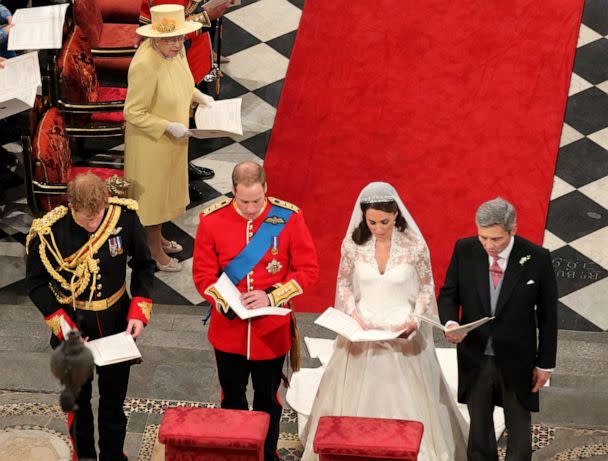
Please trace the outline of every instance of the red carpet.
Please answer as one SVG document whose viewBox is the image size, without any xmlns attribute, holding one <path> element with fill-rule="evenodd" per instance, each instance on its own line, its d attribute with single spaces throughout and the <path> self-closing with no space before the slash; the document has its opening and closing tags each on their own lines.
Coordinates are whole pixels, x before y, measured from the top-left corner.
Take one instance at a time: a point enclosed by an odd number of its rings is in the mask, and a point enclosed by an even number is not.
<svg viewBox="0 0 608 461">
<path fill-rule="evenodd" d="M 474 213 L 480 203 L 499 194 L 513 202 L 518 209 L 520 234 L 538 243 L 542 240 L 575 49 L 584 0 L 515 0 L 508 2 L 428 0 L 410 5 L 387 0 L 370 2 L 346 0 L 307 0 L 266 158 L 270 194 L 296 203 L 302 208 L 317 245 L 322 271 L 315 293 L 304 295 L 296 306 L 299 311 L 320 311 L 332 304 L 340 246 L 354 202 L 360 189 L 370 181 L 383 180 L 394 184 L 429 242 L 437 286 L 441 286 L 456 238 L 475 234 Z"/>
</svg>

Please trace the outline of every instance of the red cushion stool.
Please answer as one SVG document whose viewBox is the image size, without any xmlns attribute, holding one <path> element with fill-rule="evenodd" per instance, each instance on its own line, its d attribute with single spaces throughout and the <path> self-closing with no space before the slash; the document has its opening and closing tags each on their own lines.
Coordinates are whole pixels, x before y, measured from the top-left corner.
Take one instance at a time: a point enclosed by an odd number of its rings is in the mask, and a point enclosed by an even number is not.
<svg viewBox="0 0 608 461">
<path fill-rule="evenodd" d="M 269 415 L 263 412 L 252 411 L 202 408 L 178 407 L 166 409 L 159 431 L 159 441 L 165 445 L 165 461 L 263 461 L 264 455 L 264 445 L 269 423 Z"/>
<path fill-rule="evenodd" d="M 390 419 L 350 417 L 325 416 L 320 418 L 313 444 L 314 451 L 320 455 L 320 461 L 358 461 L 383 460 L 391 459 L 407 461 L 413 461 L 417 460 L 424 428 L 422 422 Z"/>
</svg>

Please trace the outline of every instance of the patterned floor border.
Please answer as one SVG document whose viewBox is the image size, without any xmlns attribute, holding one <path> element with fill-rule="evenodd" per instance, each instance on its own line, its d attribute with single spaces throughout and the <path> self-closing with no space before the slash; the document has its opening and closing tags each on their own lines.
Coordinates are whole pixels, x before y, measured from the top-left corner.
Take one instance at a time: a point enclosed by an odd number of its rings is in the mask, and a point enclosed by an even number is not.
<svg viewBox="0 0 608 461">
<path fill-rule="evenodd" d="M 218 408 L 217 403 L 174 400 L 132 398 L 125 401 L 124 409 L 128 418 L 133 413 L 162 414 L 168 407 Z M 13 403 L 0 405 L 0 417 L 39 415 L 52 417 L 65 421 L 66 417 L 57 404 L 31 403 Z M 584 445 L 566 450 L 552 457 L 550 461 L 577 461 L 588 457 L 608 454 L 608 443 L 597 443 Z M 279 440 L 279 453 L 283 461 L 299 461 L 302 453 L 302 447 L 296 433 L 290 432 L 281 432 Z M 159 424 L 147 424 L 144 430 L 138 456 L 138 461 L 150 461 L 158 435 Z M 536 451 L 548 446 L 555 440 L 556 428 L 543 425 L 533 425 L 532 434 L 533 451 Z M 29 430 L 41 430 L 57 436 L 69 444 L 67 435 L 43 426 L 22 424 L 1 428 L 2 431 Z M 297 422 L 297 413 L 290 409 L 283 409 L 282 423 L 289 423 L 293 424 Z M 507 433 L 501 439 L 499 445 L 499 459 L 504 461 Z"/>
<path fill-rule="evenodd" d="M 549 461 L 576 461 L 602 455 L 608 455 L 608 442 L 607 442 L 585 445 L 565 450 L 553 456 Z"/>
</svg>

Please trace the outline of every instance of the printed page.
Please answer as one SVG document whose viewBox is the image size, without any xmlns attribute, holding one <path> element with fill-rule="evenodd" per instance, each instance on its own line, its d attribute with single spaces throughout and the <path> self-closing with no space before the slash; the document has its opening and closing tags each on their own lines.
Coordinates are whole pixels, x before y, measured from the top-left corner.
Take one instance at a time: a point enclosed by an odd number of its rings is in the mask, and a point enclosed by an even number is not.
<svg viewBox="0 0 608 461">
<path fill-rule="evenodd" d="M 337 333 L 353 342 L 390 340 L 395 339 L 406 330 L 396 331 L 391 331 L 371 329 L 364 329 L 359 325 L 357 321 L 350 316 L 339 310 L 330 307 L 314 321 L 315 323 Z"/>
<path fill-rule="evenodd" d="M 254 309 L 247 309 L 242 303 L 240 299 L 241 294 L 237 287 L 232 282 L 225 273 L 223 273 L 215 284 L 215 287 L 220 294 L 226 301 L 235 313 L 243 320 L 266 315 L 279 315 L 283 316 L 288 314 L 292 310 L 287 308 L 271 307 L 271 306 Z"/>
<path fill-rule="evenodd" d="M 126 361 L 141 357 L 141 353 L 137 347 L 132 336 L 123 332 L 113 335 L 86 342 L 85 345 L 93 354 L 95 364 L 99 366 L 109 365 Z"/>
<path fill-rule="evenodd" d="M 60 49 L 62 45 L 62 38 L 65 15 L 69 3 L 54 5 L 21 9 L 17 9 L 13 17 L 14 26 L 10 32 L 8 42 L 8 50 Z"/>
<path fill-rule="evenodd" d="M 4 95 L 6 93 L 11 92 L 13 97 L 15 91 L 33 86 L 37 87 L 41 86 L 41 76 L 37 52 L 32 52 L 8 59 L 4 63 L 4 68 L 0 70 L 0 94 Z"/>
<path fill-rule="evenodd" d="M 462 325 L 456 328 L 449 330 L 450 332 L 455 333 L 464 334 L 494 319 L 494 317 L 485 317 L 476 321 Z M 423 315 L 414 314 L 415 317 L 445 332 L 448 331 L 444 326 L 437 321 Z"/>
<path fill-rule="evenodd" d="M 204 106 L 199 105 L 195 113 L 195 124 L 197 128 L 190 130 L 193 136 L 199 138 L 204 138 L 238 136 L 243 135 L 241 116 L 241 108 L 242 100 L 239 98 L 216 101 L 212 102 L 210 106 Z"/>
</svg>

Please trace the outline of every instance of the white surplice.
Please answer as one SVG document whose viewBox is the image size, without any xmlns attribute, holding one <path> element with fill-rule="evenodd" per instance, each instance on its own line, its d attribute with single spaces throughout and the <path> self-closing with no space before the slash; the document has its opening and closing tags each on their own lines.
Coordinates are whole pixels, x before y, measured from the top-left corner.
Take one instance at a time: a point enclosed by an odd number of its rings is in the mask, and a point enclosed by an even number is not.
<svg viewBox="0 0 608 461">
<path fill-rule="evenodd" d="M 467 426 L 450 393 L 436 357 L 431 328 L 422 323 L 410 338 L 387 341 L 352 343 L 339 335 L 332 357 L 323 375 L 305 431 L 303 461 L 314 461 L 318 459 L 312 448 L 319 417 L 327 415 L 352 416 L 416 420 L 424 423 L 424 432 L 419 457 L 419 461 L 449 461 L 466 459 Z M 375 256 L 375 241 L 373 237 L 363 245 L 356 245 L 348 234 L 342 245 L 342 255 L 337 283 L 336 308 L 356 317 L 369 328 L 398 329 L 412 318 L 411 313 L 433 315 L 436 311 L 433 281 L 427 246 L 421 236 L 406 229 L 403 233 L 395 229 L 393 233 L 389 259 L 384 273 L 380 273 Z"/>
</svg>

